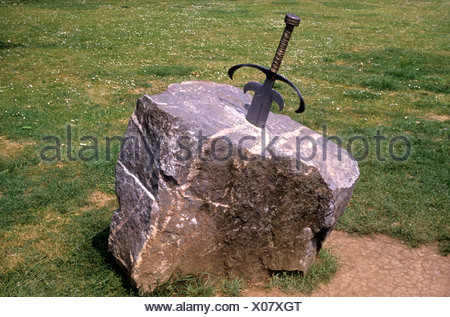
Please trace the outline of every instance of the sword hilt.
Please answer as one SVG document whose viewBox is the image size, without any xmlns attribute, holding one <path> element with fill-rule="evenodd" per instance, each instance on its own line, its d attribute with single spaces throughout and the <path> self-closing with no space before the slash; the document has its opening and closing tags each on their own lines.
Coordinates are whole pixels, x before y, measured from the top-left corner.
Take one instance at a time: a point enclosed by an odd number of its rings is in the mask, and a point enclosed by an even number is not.
<svg viewBox="0 0 450 317">
<path fill-rule="evenodd" d="M 286 14 L 285 19 L 286 26 L 283 33 L 276 53 L 271 66 L 270 69 L 273 73 L 277 73 L 281 65 L 282 60 L 285 52 L 292 33 L 294 28 L 299 25 L 301 20 L 299 17 L 292 14 Z"/>
</svg>

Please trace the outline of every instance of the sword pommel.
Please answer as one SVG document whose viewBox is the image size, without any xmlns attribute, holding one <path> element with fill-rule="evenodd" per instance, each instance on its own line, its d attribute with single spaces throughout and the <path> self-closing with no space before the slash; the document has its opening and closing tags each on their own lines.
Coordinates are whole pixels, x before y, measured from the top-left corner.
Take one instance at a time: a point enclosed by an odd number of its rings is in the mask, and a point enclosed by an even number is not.
<svg viewBox="0 0 450 317">
<path fill-rule="evenodd" d="M 300 25 L 301 19 L 301 18 L 295 15 L 291 14 L 286 14 L 285 19 L 286 20 L 284 20 L 286 24 L 289 24 L 295 27 Z"/>
</svg>

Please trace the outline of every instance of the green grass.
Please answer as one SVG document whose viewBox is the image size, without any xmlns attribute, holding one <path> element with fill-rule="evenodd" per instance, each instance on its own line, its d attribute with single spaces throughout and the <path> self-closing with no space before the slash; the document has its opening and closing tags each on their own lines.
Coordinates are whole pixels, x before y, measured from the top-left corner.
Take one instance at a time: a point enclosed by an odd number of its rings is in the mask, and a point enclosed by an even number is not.
<svg viewBox="0 0 450 317">
<path fill-rule="evenodd" d="M 245 286 L 245 282 L 242 278 L 236 277 L 232 278 L 231 278 L 223 280 L 221 284 L 221 292 L 226 296 L 231 297 L 235 297 L 240 296 L 241 293 Z"/>
<path fill-rule="evenodd" d="M 340 137 L 344 148 L 355 135 L 366 137 L 369 150 L 365 159 L 359 162 L 361 176 L 349 206 L 339 222 L 338 229 L 359 234 L 384 233 L 400 239 L 409 245 L 438 244 L 443 255 L 450 251 L 449 214 L 449 77 L 448 4 L 444 1 L 270 1 L 171 1 L 163 4 L 159 1 L 64 1 L 60 0 L 22 1 L 0 1 L 0 240 L 0 296 L 133 296 L 138 294 L 129 287 L 107 252 L 106 246 L 110 220 L 117 204 L 114 198 L 114 170 L 119 144 L 112 144 L 111 160 L 107 160 L 106 137 L 122 136 L 137 99 L 143 95 L 162 93 L 169 84 L 186 80 L 209 80 L 241 87 L 250 80 L 262 80 L 261 74 L 251 68 L 239 71 L 232 82 L 227 75 L 227 69 L 236 63 L 253 63 L 269 67 L 281 35 L 284 15 L 288 11 L 301 16 L 303 22 L 294 32 L 279 72 L 298 86 L 307 101 L 304 114 L 294 114 L 297 105 L 296 94 L 285 84 L 276 84 L 286 101 L 284 114 L 319 132 L 326 126 L 327 134 Z M 411 143 L 411 154 L 407 161 L 396 162 L 390 154 L 389 141 L 396 136 L 406 136 Z M 57 136 L 61 142 L 61 161 L 45 162 L 40 159 L 42 149 L 55 143 L 42 140 L 46 136 Z M 98 160 L 82 161 L 78 154 L 93 142 L 80 139 L 88 135 L 98 138 Z M 364 144 L 357 140 L 351 144 L 356 157 L 364 155 Z M 399 157 L 405 153 L 404 143 L 398 141 L 390 151 Z M 67 153 L 69 147 L 66 135 L 68 125 L 72 126 L 71 161 Z M 387 138 L 380 142 L 377 155 L 376 131 Z M 233 290 L 239 285 L 228 285 Z"/>
<path fill-rule="evenodd" d="M 327 284 L 338 268 L 338 262 L 336 257 L 326 249 L 322 249 L 319 254 L 317 259 L 306 275 L 301 272 L 279 272 L 274 274 L 267 287 L 270 288 L 277 288 L 285 293 L 290 294 L 301 292 L 306 295 L 310 295 L 312 291 L 322 284 Z"/>
<path fill-rule="evenodd" d="M 358 86 L 367 87 L 376 90 L 423 90 L 438 93 L 448 93 L 450 88 L 446 76 L 448 73 L 448 55 L 441 53 L 440 54 L 416 51 L 416 49 L 392 47 L 390 46 L 380 49 L 368 49 L 356 52 L 351 52 L 339 53 L 332 57 L 327 59 L 329 72 L 325 78 L 336 83 L 342 82 L 342 78 L 345 78 L 347 83 Z M 335 65 L 338 61 L 342 65 Z"/>
<path fill-rule="evenodd" d="M 242 290 L 243 290 L 245 283 L 243 279 L 236 277 L 223 279 L 219 279 L 207 273 L 202 273 L 197 275 L 191 274 L 181 276 L 179 275 L 173 275 L 166 281 L 158 285 L 150 292 L 141 292 L 140 295 L 151 297 L 170 297 L 174 296 L 193 297 L 210 297 L 219 294 L 230 297 L 240 296 Z"/>
<path fill-rule="evenodd" d="M 195 67 L 191 67 L 179 65 L 167 66 L 160 66 L 154 65 L 156 66 L 150 66 L 145 68 L 141 70 L 141 73 L 149 75 L 154 75 L 159 77 L 174 76 L 185 76 L 190 74 L 194 72 L 196 69 Z"/>
</svg>

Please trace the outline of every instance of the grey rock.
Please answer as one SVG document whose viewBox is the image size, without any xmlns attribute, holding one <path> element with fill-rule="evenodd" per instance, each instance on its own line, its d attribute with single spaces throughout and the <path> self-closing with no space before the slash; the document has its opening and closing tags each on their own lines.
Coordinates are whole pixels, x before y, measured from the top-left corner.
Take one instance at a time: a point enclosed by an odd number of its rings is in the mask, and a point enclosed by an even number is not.
<svg viewBox="0 0 450 317">
<path fill-rule="evenodd" d="M 313 263 L 324 241 L 334 227 L 349 201 L 359 176 L 358 164 L 346 151 L 317 133 L 286 116 L 270 113 L 265 129 L 258 128 L 247 122 L 245 108 L 251 101 L 251 96 L 232 86 L 210 82 L 196 81 L 170 85 L 163 94 L 141 97 L 129 122 L 116 170 L 116 191 L 119 201 L 119 207 L 112 217 L 108 248 L 135 286 L 149 291 L 175 274 L 183 274 L 208 272 L 217 276 L 235 275 L 252 280 L 262 279 L 277 271 L 307 271 Z"/>
</svg>

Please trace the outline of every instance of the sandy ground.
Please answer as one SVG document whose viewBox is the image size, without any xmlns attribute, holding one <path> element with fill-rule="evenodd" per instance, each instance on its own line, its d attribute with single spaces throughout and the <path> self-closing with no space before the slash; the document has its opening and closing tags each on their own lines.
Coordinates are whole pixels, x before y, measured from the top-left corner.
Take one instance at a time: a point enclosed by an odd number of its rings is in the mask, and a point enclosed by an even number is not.
<svg viewBox="0 0 450 317">
<path fill-rule="evenodd" d="M 338 271 L 328 285 L 323 285 L 311 295 L 324 297 L 333 296 L 343 296 L 347 297 L 360 296 L 364 297 L 379 296 L 385 297 L 390 296 L 429 296 L 446 297 L 450 296 L 450 256 L 445 257 L 438 254 L 437 247 L 428 246 L 412 249 L 400 241 L 383 235 L 365 236 L 361 237 L 353 236 L 343 232 L 335 231 L 327 238 L 324 246 L 339 257 Z M 255 297 L 262 296 L 272 297 L 281 296 L 305 296 L 301 293 L 287 295 L 277 290 L 268 290 L 256 285 L 245 290 L 242 295 Z"/>
</svg>

